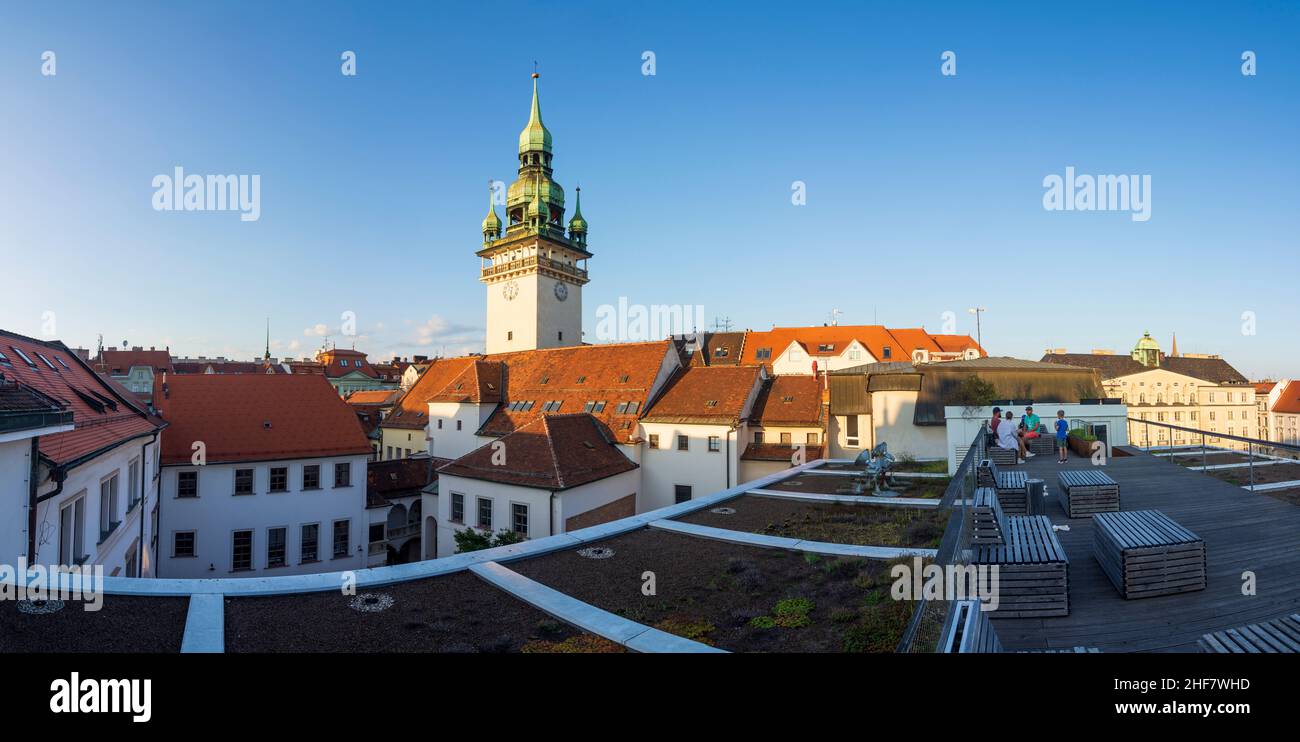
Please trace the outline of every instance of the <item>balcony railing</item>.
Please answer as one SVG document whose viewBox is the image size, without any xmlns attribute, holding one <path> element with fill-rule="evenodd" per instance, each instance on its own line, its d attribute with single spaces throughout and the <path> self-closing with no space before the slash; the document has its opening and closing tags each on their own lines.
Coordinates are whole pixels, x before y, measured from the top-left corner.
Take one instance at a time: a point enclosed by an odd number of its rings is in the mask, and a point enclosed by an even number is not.
<svg viewBox="0 0 1300 742">
<path fill-rule="evenodd" d="M 409 523 L 403 526 L 397 527 L 391 527 L 387 528 L 386 538 L 390 541 L 409 536 L 419 534 L 420 524 L 418 523 Z"/>
<path fill-rule="evenodd" d="M 1254 465 L 1257 449 L 1270 449 L 1288 452 L 1300 460 L 1300 445 L 1277 442 L 1180 426 L 1167 423 L 1136 418 L 1127 418 L 1130 430 L 1129 441 L 1133 440 L 1132 432 L 1135 426 L 1142 426 L 1145 449 L 1148 453 L 1153 449 L 1175 448 L 1174 435 L 1169 435 L 1169 442 L 1152 446 L 1151 427 L 1186 433 L 1191 442 L 1199 438 L 1203 467 L 1208 466 L 1208 441 L 1213 440 L 1228 440 L 1248 445 L 1244 453 L 1248 456 L 1249 486 L 1253 491 L 1254 483 Z M 1187 445 L 1195 446 L 1194 442 Z"/>
<path fill-rule="evenodd" d="M 496 275 L 538 266 L 570 275 L 585 281 L 588 275 L 587 271 L 576 266 L 564 263 L 540 256 L 530 256 L 481 268 L 481 278 L 487 278 Z"/>
</svg>

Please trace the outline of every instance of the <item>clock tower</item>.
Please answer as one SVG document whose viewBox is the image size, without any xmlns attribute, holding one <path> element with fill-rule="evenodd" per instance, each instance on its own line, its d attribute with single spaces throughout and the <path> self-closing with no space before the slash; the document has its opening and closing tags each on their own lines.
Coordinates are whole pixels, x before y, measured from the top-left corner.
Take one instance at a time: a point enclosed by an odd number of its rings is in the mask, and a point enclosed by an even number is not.
<svg viewBox="0 0 1300 742">
<path fill-rule="evenodd" d="M 587 224 L 580 211 L 580 188 L 575 201 L 575 209 L 566 233 L 564 222 L 564 191 L 552 178 L 552 136 L 542 123 L 538 94 L 538 75 L 534 73 L 530 119 L 519 137 L 517 179 L 508 187 L 505 223 L 497 215 L 489 191 L 489 211 L 482 224 L 483 244 L 477 254 L 481 260 L 480 280 L 487 289 L 487 354 L 576 345 L 582 343 L 581 287 L 588 282 Z"/>
</svg>

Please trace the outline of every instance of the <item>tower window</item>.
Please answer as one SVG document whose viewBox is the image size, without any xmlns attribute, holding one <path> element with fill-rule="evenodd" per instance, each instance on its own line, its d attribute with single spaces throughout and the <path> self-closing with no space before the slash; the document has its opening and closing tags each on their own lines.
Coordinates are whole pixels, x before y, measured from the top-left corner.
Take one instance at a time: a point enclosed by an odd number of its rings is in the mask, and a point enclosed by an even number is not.
<svg viewBox="0 0 1300 742">
<path fill-rule="evenodd" d="M 513 340 L 513 332 L 508 330 L 507 335 L 507 340 L 509 341 Z"/>
<path fill-rule="evenodd" d="M 563 332 L 558 330 L 557 335 L 557 340 L 562 341 L 563 339 Z"/>
</svg>

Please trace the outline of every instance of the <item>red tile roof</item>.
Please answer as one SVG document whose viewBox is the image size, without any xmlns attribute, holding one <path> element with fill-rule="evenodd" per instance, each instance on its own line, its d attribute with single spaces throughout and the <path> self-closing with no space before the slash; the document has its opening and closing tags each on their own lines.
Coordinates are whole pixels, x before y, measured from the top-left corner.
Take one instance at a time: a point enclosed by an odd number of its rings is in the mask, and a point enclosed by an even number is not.
<svg viewBox="0 0 1300 742">
<path fill-rule="evenodd" d="M 760 379 L 761 369 L 755 366 L 716 366 L 706 367 L 694 366 L 677 372 L 667 384 L 663 393 L 642 419 L 646 422 L 668 422 L 710 424 L 736 424 L 746 413 L 745 406 Z"/>
<path fill-rule="evenodd" d="M 380 374 L 374 369 L 368 361 L 365 353 L 354 350 L 336 348 L 321 351 L 316 358 L 322 365 L 325 375 L 331 378 L 337 378 L 356 372 L 371 378 L 379 378 Z M 342 364 L 346 362 L 346 367 Z"/>
<path fill-rule="evenodd" d="M 1300 380 L 1289 381 L 1286 386 L 1279 394 L 1271 409 L 1272 412 L 1288 414 L 1300 414 Z"/>
<path fill-rule="evenodd" d="M 751 421 L 761 426 L 778 426 L 823 427 L 822 379 L 808 375 L 782 375 L 767 380 L 759 394 L 750 417 Z"/>
<path fill-rule="evenodd" d="M 619 443 L 631 443 L 637 431 L 636 419 L 645 411 L 654 382 L 670 356 L 677 356 L 672 340 L 650 342 L 588 345 L 491 355 L 486 360 L 502 362 L 505 367 L 505 391 L 503 400 L 479 432 L 485 435 L 504 435 L 529 424 L 548 412 L 545 408 L 547 402 L 559 402 L 559 409 L 549 411 L 563 413 L 588 412 L 605 425 Z M 588 403 L 604 403 L 587 410 Z"/>
<path fill-rule="evenodd" d="M 556 414 L 538 417 L 495 442 L 485 445 L 439 469 L 440 474 L 457 476 L 554 491 L 559 491 L 596 481 L 638 468 L 617 447 L 609 430 L 590 414 Z M 492 463 L 501 443 L 508 461 L 505 466 Z"/>
<path fill-rule="evenodd" d="M 450 463 L 449 459 L 432 457 L 397 459 L 369 463 L 367 469 L 367 507 L 381 507 L 389 504 L 388 500 L 419 495 L 422 489 L 437 480 L 437 469 L 445 464 Z"/>
<path fill-rule="evenodd" d="M 125 350 L 103 349 L 100 354 L 91 365 L 98 371 L 118 376 L 127 375 L 132 367 L 144 367 L 151 368 L 157 373 L 171 370 L 172 363 L 169 351 L 152 349 L 148 350 L 139 349 Z"/>
<path fill-rule="evenodd" d="M 913 350 L 924 349 L 932 353 L 961 351 L 968 347 L 980 348 L 970 336 L 948 335 L 933 335 L 920 328 L 891 329 L 878 325 L 827 325 L 823 326 L 774 328 L 769 331 L 751 331 L 746 334 L 741 355 L 741 363 L 770 365 L 771 359 L 785 351 L 791 343 L 797 342 L 813 358 L 838 356 L 855 340 L 867 349 L 877 361 L 911 360 Z M 760 349 L 769 350 L 771 355 L 761 360 L 757 355 Z M 987 355 L 980 349 L 981 356 Z"/>
<path fill-rule="evenodd" d="M 1266 382 L 1252 382 L 1257 395 L 1266 395 L 1270 393 L 1277 383 L 1272 381 Z"/>
<path fill-rule="evenodd" d="M 287 373 L 280 364 L 271 364 L 261 361 L 248 362 L 232 361 L 214 361 L 192 362 L 187 361 L 172 364 L 173 373 L 183 375 L 206 374 L 283 374 Z"/>
<path fill-rule="evenodd" d="M 401 393 L 400 390 L 384 389 L 386 390 L 360 390 L 351 392 L 345 397 L 345 401 L 349 404 L 356 405 L 386 405 L 395 402 Z"/>
<path fill-rule="evenodd" d="M 0 330 L 0 373 L 52 398 L 73 412 L 74 430 L 39 438 L 39 454 L 56 465 L 62 466 L 141 436 L 151 435 L 162 427 L 134 397 L 97 373 L 61 342 L 38 340 Z M 22 357 L 23 353 L 33 362 L 30 366 Z"/>
<path fill-rule="evenodd" d="M 464 368 L 439 391 L 428 398 L 426 402 L 491 403 L 501 402 L 505 365 L 502 361 L 475 360 L 473 363 L 465 364 Z"/>
<path fill-rule="evenodd" d="M 398 400 L 393 410 L 383 422 L 381 427 L 386 428 L 411 429 L 424 429 L 428 423 L 428 400 L 441 392 L 445 387 L 482 357 L 476 356 L 436 359 L 420 377 L 418 381 Z"/>
<path fill-rule="evenodd" d="M 369 454 L 373 451 L 352 408 L 342 401 L 327 380 L 314 376 L 246 374 L 242 375 L 178 375 L 170 377 L 164 394 L 160 377 L 155 380 L 154 405 L 171 427 L 163 438 L 163 464 L 189 463 L 194 441 L 204 442 L 208 463 L 294 459 Z"/>
</svg>

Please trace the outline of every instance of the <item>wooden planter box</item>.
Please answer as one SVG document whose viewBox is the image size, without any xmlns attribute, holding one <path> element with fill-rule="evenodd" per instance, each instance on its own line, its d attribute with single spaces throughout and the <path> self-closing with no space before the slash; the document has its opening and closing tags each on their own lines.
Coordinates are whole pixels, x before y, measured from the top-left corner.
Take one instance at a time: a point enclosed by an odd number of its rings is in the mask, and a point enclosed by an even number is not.
<svg viewBox="0 0 1300 742">
<path fill-rule="evenodd" d="M 1067 438 L 1070 451 L 1081 457 L 1091 457 L 1094 440 L 1084 440 L 1073 435 L 1071 435 Z"/>
</svg>

